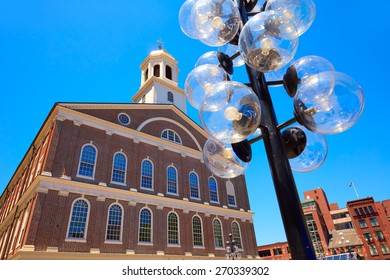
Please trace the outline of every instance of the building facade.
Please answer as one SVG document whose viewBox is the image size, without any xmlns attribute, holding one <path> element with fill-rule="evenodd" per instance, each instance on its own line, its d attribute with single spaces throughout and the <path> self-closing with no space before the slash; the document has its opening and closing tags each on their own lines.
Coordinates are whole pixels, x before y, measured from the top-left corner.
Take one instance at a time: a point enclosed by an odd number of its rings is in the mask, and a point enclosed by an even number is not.
<svg viewBox="0 0 390 280">
<path fill-rule="evenodd" d="M 325 193 L 320 187 L 316 189 L 304 192 L 305 199 L 301 202 L 314 250 L 318 259 L 334 259 L 333 256 L 341 256 L 336 259 L 346 259 L 353 258 L 372 260 L 379 260 L 390 259 L 390 238 L 389 208 L 389 200 L 386 200 L 381 203 L 376 201 L 371 197 L 349 201 L 345 208 L 341 208 L 335 203 L 329 203 Z M 264 245 L 258 247 L 259 256 L 263 259 L 289 259 L 288 246 L 287 242 Z M 277 254 L 274 252 L 282 252 L 282 254 Z"/>
<path fill-rule="evenodd" d="M 257 254 L 252 212 L 250 208 L 244 175 L 228 180 L 213 176 L 203 162 L 202 149 L 207 137 L 206 133 L 186 115 L 185 94 L 178 86 L 178 72 L 177 61 L 163 49 L 152 52 L 142 64 L 141 87 L 133 98 L 134 103 L 123 104 L 101 103 L 59 103 L 55 104 L 3 193 L 0 199 L 0 259 L 212 259 L 225 258 L 225 243 L 230 232 L 238 243 L 243 258 L 256 258 Z"/>
</svg>

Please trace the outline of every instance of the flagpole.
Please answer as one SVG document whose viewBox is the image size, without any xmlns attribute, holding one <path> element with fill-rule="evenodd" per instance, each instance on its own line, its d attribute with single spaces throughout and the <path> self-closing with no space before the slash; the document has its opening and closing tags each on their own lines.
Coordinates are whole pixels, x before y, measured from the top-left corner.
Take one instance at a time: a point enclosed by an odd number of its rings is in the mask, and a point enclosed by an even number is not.
<svg viewBox="0 0 390 280">
<path fill-rule="evenodd" d="M 359 199 L 359 196 L 354 184 L 353 181 L 351 181 L 350 186 L 352 186 L 358 199 Z"/>
</svg>

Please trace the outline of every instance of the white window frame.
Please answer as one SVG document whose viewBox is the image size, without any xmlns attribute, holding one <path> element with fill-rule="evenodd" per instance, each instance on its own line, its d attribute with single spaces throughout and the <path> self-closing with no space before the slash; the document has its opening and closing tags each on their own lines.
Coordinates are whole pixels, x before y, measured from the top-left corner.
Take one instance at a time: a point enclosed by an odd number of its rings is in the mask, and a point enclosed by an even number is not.
<svg viewBox="0 0 390 280">
<path fill-rule="evenodd" d="M 215 177 L 214 176 L 210 176 L 208 179 L 208 185 L 210 200 L 211 203 L 215 203 L 219 204 L 220 203 L 219 196 L 218 187 L 218 183 Z M 215 201 L 212 200 L 211 197 L 210 182 L 209 184 L 210 179 L 213 179 L 215 181 L 216 191 L 217 200 Z"/>
<path fill-rule="evenodd" d="M 189 193 L 190 199 L 199 200 L 201 200 L 200 189 L 199 175 L 194 171 L 190 171 L 188 176 L 189 182 Z M 191 194 L 191 175 L 192 173 L 196 175 L 198 184 L 197 187 L 198 193 L 198 197 L 193 197 Z"/>
<path fill-rule="evenodd" d="M 138 234 L 137 238 L 139 246 L 140 245 L 153 245 L 153 211 L 148 207 L 144 207 L 139 210 L 138 221 Z M 140 234 L 141 216 L 141 212 L 145 209 L 146 209 L 150 212 L 151 216 L 151 221 L 150 238 L 150 242 L 140 241 Z"/>
<path fill-rule="evenodd" d="M 178 172 L 177 168 L 173 165 L 169 165 L 166 170 L 166 193 L 172 195 L 178 196 L 179 195 L 178 180 Z M 176 172 L 176 192 L 174 193 L 169 191 L 169 186 L 168 182 L 169 184 L 168 177 L 169 179 L 168 172 L 169 168 L 174 168 Z"/>
<path fill-rule="evenodd" d="M 220 249 L 225 250 L 224 243 L 224 242 L 223 225 L 220 219 L 218 218 L 214 218 L 212 222 L 213 233 L 214 241 L 214 245 L 215 249 L 220 250 Z M 214 222 L 217 221 L 220 223 L 221 235 L 222 241 L 222 245 L 221 247 L 217 247 L 215 243 L 215 237 Z"/>
<path fill-rule="evenodd" d="M 68 223 L 68 228 L 66 233 L 66 237 L 65 241 L 79 242 L 83 242 L 85 243 L 87 239 L 88 228 L 89 224 L 89 219 L 91 208 L 90 202 L 85 198 L 84 197 L 80 197 L 78 198 L 77 198 L 73 201 L 70 209 L 70 213 Z M 72 218 L 73 210 L 75 203 L 80 200 L 82 200 L 86 202 L 88 206 L 87 216 L 85 224 L 85 230 L 84 237 L 82 238 L 68 237 L 69 235 L 70 226 Z"/>
<path fill-rule="evenodd" d="M 125 186 L 126 186 L 127 172 L 128 159 L 126 155 L 126 154 L 121 151 L 120 151 L 118 152 L 117 152 L 113 155 L 111 175 L 111 183 L 114 184 Z M 123 184 L 122 182 L 113 181 L 114 170 L 115 156 L 118 154 L 122 154 L 125 158 L 126 161 L 124 173 L 124 180 Z"/>
<path fill-rule="evenodd" d="M 119 203 L 115 202 L 109 205 L 107 212 L 107 218 L 105 236 L 105 243 L 118 244 L 122 244 L 123 230 L 123 225 L 124 209 L 122 205 Z M 110 210 L 112 206 L 114 206 L 117 205 L 121 208 L 122 213 L 121 214 L 121 218 L 120 235 L 119 240 L 111 240 L 107 239 L 108 224 L 109 220 Z"/>
<path fill-rule="evenodd" d="M 154 191 L 154 164 L 152 160 L 148 157 L 141 161 L 141 166 L 140 183 L 140 189 L 151 191 Z M 145 161 L 149 161 L 151 163 L 152 167 L 152 173 L 151 178 L 152 176 L 151 188 L 147 188 L 142 186 L 143 170 L 143 164 Z"/>
<path fill-rule="evenodd" d="M 237 224 L 240 236 L 240 240 L 241 248 L 237 246 L 239 249 L 239 251 L 243 251 L 244 250 L 244 246 L 243 241 L 241 228 L 239 222 L 235 220 L 234 219 L 231 223 L 231 231 L 233 235 L 233 239 L 234 238 L 233 229 L 233 225 L 234 223 Z"/>
<path fill-rule="evenodd" d="M 191 224 L 192 228 L 192 242 L 193 248 L 205 248 L 204 245 L 204 230 L 202 218 L 198 215 L 194 215 L 192 218 Z M 201 227 L 201 231 L 202 245 L 195 245 L 194 233 L 194 221 L 195 217 L 199 218 Z"/>
<path fill-rule="evenodd" d="M 178 214 L 174 211 L 170 211 L 167 216 L 167 246 L 170 247 L 181 247 L 180 236 L 180 219 Z M 177 218 L 178 237 L 178 242 L 177 244 L 169 243 L 169 232 L 168 234 L 169 226 L 169 215 L 171 214 L 175 214 Z"/>
<path fill-rule="evenodd" d="M 98 150 L 96 146 L 94 144 L 90 143 L 87 143 L 83 145 L 80 151 L 79 161 L 78 166 L 77 177 L 84 178 L 92 180 L 96 179 L 95 178 L 95 174 L 97 161 L 98 155 Z M 96 152 L 95 155 L 93 170 L 93 172 L 92 177 L 80 174 L 81 158 L 82 160 L 83 151 L 86 146 L 90 146 L 94 147 Z"/>
<path fill-rule="evenodd" d="M 160 137 L 160 138 L 168 141 L 173 143 L 182 145 L 182 140 L 180 136 L 177 132 L 172 129 L 165 129 L 161 132 Z M 173 134 L 173 139 L 174 139 L 173 141 L 169 139 L 169 132 L 172 132 Z M 164 132 L 167 132 L 167 138 L 163 137 Z M 176 136 L 179 140 L 179 142 L 175 141 Z"/>
</svg>

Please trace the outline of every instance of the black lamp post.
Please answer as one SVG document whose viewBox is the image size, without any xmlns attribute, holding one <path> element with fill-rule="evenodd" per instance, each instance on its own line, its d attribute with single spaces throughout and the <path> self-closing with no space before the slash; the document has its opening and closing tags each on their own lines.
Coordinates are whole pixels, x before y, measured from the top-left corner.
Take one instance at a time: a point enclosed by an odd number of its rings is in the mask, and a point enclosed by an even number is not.
<svg viewBox="0 0 390 280">
<path fill-rule="evenodd" d="M 186 0 L 179 13 L 180 26 L 185 34 L 210 46 L 235 45 L 238 51 L 231 55 L 219 51 L 215 56 L 215 62 L 210 60 L 196 67 L 187 77 L 185 90 L 190 104 L 198 109 L 202 126 L 211 137 L 204 146 L 203 153 L 206 165 L 216 175 L 225 178 L 232 178 L 242 174 L 252 157 L 251 144 L 262 138 L 264 142 L 276 194 L 292 259 L 316 259 L 289 161 L 301 157 L 308 161 L 305 151 L 309 149 L 312 134 L 334 134 L 345 130 L 352 126 L 360 116 L 363 108 L 364 100 L 360 86 L 346 75 L 336 72 L 331 64 L 324 59 L 316 57 L 307 57 L 295 62 L 289 67 L 280 81 L 266 81 L 265 73 L 279 70 L 290 63 L 297 48 L 298 36 L 305 32 L 314 19 L 315 7 L 312 0 L 269 0 L 259 7 L 256 0 Z M 278 123 L 268 85 L 283 85 L 290 97 L 294 98 L 294 118 L 283 124 Z M 246 85 L 229 80 L 233 71 L 234 61 L 240 57 L 244 60 L 249 81 Z M 246 139 L 258 129 L 261 129 L 261 136 L 251 140 Z M 281 131 L 295 122 L 299 122 L 300 126 Z M 300 13 L 294 14 L 297 2 L 302 6 Z M 325 160 L 325 156 L 312 169 L 316 168 Z"/>
<path fill-rule="evenodd" d="M 236 245 L 236 241 L 233 239 L 232 234 L 229 234 L 229 239 L 230 240 L 226 241 L 227 246 L 226 249 L 227 253 L 226 255 L 227 259 L 232 260 L 240 259 L 242 254 L 238 253 L 238 246 Z"/>
</svg>

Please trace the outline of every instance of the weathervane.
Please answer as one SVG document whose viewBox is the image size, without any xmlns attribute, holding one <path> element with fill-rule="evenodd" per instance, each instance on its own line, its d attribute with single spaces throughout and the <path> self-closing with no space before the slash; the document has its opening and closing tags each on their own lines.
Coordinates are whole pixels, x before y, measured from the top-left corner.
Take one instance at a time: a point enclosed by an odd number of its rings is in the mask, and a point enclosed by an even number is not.
<svg viewBox="0 0 390 280">
<path fill-rule="evenodd" d="M 157 40 L 158 45 L 159 43 L 158 49 L 161 50 L 163 49 L 163 46 L 162 46 L 164 43 L 161 39 L 159 40 Z"/>
</svg>

